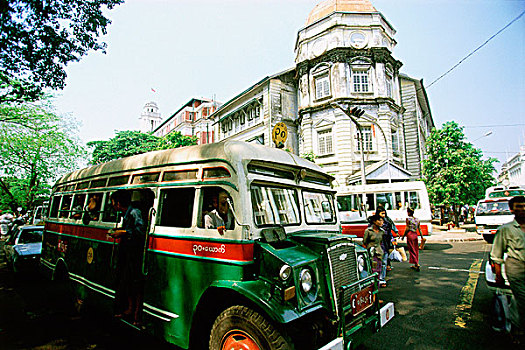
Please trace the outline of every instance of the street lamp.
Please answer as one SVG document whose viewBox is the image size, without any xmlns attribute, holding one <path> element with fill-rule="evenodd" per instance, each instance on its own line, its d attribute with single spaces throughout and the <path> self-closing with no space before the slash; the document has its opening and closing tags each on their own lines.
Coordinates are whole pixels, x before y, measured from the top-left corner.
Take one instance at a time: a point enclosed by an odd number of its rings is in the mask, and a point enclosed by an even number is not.
<svg viewBox="0 0 525 350">
<path fill-rule="evenodd" d="M 489 136 L 493 134 L 493 131 L 491 130 L 489 131 L 483 135 L 479 137 L 472 142 L 474 142 L 484 137 L 485 137 Z"/>
<path fill-rule="evenodd" d="M 361 152 L 361 180 L 363 185 L 366 185 L 366 180 L 364 166 L 364 149 L 362 127 L 354 117 L 361 118 L 373 124 L 378 127 L 382 134 L 385 140 L 386 156 L 388 171 L 388 179 L 390 184 L 392 181 L 389 156 L 388 145 L 388 141 L 384 132 L 382 128 L 375 119 L 370 116 L 365 114 L 364 110 L 362 110 L 356 107 L 349 107 L 345 108 L 337 102 L 332 102 L 331 105 L 335 106 L 342 110 L 356 125 L 358 129 L 359 133 L 359 137 Z"/>
<path fill-rule="evenodd" d="M 364 110 L 354 107 L 350 108 L 349 106 L 345 108 L 337 102 L 331 102 L 331 105 L 336 107 L 342 110 L 351 120 L 351 121 L 355 123 L 358 130 L 358 140 L 360 144 L 361 154 L 361 181 L 362 185 L 366 185 L 366 180 L 364 162 L 364 148 L 362 128 L 356 118 L 360 117 L 364 114 Z"/>
</svg>

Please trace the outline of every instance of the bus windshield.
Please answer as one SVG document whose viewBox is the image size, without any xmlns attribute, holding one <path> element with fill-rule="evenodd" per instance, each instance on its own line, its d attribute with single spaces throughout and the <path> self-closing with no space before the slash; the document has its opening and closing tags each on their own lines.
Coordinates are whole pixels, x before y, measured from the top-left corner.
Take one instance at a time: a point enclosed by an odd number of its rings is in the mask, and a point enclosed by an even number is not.
<svg viewBox="0 0 525 350">
<path fill-rule="evenodd" d="M 297 191 L 293 189 L 282 188 L 257 185 L 253 185 L 251 190 L 252 206 L 255 222 L 257 226 L 274 225 L 296 225 L 300 223 L 300 216 Z"/>
<path fill-rule="evenodd" d="M 336 218 L 335 217 L 334 209 L 332 204 L 333 202 L 333 196 L 329 194 L 325 193 L 315 192 L 303 192 L 303 197 L 305 209 L 306 217 L 306 222 L 309 224 L 334 223 Z"/>
<path fill-rule="evenodd" d="M 508 201 L 498 201 L 494 202 L 480 202 L 476 210 L 476 216 L 502 215 L 511 215 L 509 207 Z"/>
</svg>

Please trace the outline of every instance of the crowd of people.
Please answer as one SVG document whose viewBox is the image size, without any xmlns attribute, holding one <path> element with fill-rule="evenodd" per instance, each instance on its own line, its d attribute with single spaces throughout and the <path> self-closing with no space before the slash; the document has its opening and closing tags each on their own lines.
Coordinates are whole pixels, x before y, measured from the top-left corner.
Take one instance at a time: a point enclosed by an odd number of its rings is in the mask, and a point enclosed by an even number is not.
<svg viewBox="0 0 525 350">
<path fill-rule="evenodd" d="M 423 235 L 421 229 L 419 220 L 414 215 L 414 210 L 407 207 L 407 212 L 406 227 L 404 232 L 400 233 L 396 226 L 390 217 L 388 217 L 386 209 L 379 206 L 375 213 L 368 218 L 369 226 L 364 232 L 363 241 L 363 246 L 368 249 L 372 260 L 373 272 L 377 272 L 379 276 L 379 287 L 387 287 L 386 279 L 387 271 L 391 271 L 392 252 L 396 249 L 397 243 L 397 236 L 401 239 L 407 239 L 407 245 L 409 256 L 409 261 L 412 265 L 411 268 L 418 272 L 420 271 L 419 256 L 419 248 L 418 235 L 423 240 Z"/>
</svg>

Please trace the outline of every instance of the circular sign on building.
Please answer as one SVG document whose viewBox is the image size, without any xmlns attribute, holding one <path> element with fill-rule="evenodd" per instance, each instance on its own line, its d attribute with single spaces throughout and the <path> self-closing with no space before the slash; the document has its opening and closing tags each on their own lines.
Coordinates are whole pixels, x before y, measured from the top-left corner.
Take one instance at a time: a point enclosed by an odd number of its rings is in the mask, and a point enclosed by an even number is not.
<svg viewBox="0 0 525 350">
<path fill-rule="evenodd" d="M 285 143 L 287 139 L 287 134 L 288 134 L 286 125 L 284 123 L 280 122 L 274 126 L 272 133 L 272 139 L 275 144 L 277 148 L 283 148 Z"/>
</svg>

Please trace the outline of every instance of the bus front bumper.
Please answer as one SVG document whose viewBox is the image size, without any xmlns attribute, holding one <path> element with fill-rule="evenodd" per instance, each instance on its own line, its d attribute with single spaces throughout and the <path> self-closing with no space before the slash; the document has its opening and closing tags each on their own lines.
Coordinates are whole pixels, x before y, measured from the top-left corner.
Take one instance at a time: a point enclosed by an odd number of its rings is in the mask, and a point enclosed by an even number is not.
<svg viewBox="0 0 525 350">
<path fill-rule="evenodd" d="M 350 349 L 354 343 L 358 344 L 365 340 L 366 337 L 371 335 L 378 331 L 379 331 L 378 326 L 374 320 L 374 318 L 370 318 L 364 322 L 360 325 L 351 329 L 350 331 L 346 333 L 347 341 L 346 340 L 347 349 Z M 394 303 L 390 302 L 381 308 L 379 311 L 380 322 L 379 327 L 383 327 L 387 323 L 394 317 Z M 338 337 L 319 349 L 320 350 L 346 350 L 344 346 L 345 342 L 343 337 Z M 356 332 L 360 332 L 359 337 L 361 341 L 356 341 L 355 336 L 356 336 Z"/>
</svg>

